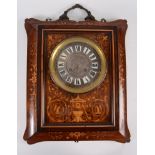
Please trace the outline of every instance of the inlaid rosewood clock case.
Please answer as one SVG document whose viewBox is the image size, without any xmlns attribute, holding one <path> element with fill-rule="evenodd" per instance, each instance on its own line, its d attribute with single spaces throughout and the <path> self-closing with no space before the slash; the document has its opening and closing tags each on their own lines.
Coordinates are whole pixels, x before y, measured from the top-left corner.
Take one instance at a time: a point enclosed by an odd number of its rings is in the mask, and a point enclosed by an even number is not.
<svg viewBox="0 0 155 155">
<path fill-rule="evenodd" d="M 24 21 L 28 39 L 27 60 L 27 116 L 26 129 L 24 135 L 24 140 L 26 140 L 28 144 L 31 144 L 42 141 L 63 141 L 108 140 L 112 140 L 124 143 L 130 141 L 130 135 L 127 124 L 127 103 L 126 80 L 125 40 L 125 35 L 127 28 L 127 20 L 116 20 L 111 22 L 107 22 L 104 20 L 98 21 L 93 17 L 89 11 L 78 4 L 76 4 L 61 15 L 58 20 L 54 21 L 47 19 L 46 22 L 31 18 Z M 85 19 L 86 20 L 77 22 L 68 19 L 67 12 L 75 8 L 79 8 L 85 10 L 88 15 Z"/>
</svg>

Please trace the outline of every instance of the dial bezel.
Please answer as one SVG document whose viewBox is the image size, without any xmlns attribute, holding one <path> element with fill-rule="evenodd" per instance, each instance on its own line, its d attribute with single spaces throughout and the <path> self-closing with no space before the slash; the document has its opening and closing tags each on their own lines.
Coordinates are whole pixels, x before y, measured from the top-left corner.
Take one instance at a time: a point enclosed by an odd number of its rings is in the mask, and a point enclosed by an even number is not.
<svg viewBox="0 0 155 155">
<path fill-rule="evenodd" d="M 55 83 L 57 85 L 61 88 L 69 92 L 74 93 L 85 93 L 95 88 L 102 83 L 105 78 L 107 70 L 106 58 L 103 51 L 102 50 L 97 44 L 89 39 L 83 37 L 79 37 L 79 36 L 77 37 L 71 37 L 67 39 L 64 40 L 57 45 L 54 49 L 50 57 L 49 64 L 50 73 L 51 77 Z M 79 42 L 88 44 L 90 46 L 95 49 L 95 50 L 99 56 L 101 63 L 101 71 L 99 73 L 97 78 L 93 81 L 89 83 L 89 84 L 82 87 L 72 87 L 66 84 L 60 77 L 55 65 L 56 63 L 57 58 L 61 49 L 68 45 L 69 43 Z"/>
</svg>

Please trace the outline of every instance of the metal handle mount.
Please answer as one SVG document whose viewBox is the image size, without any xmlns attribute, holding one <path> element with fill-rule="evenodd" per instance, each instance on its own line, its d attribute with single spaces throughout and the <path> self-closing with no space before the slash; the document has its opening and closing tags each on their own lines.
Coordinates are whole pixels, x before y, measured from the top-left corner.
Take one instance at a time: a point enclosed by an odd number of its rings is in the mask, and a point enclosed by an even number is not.
<svg viewBox="0 0 155 155">
<path fill-rule="evenodd" d="M 59 18 L 59 20 L 69 20 L 69 17 L 67 15 L 68 12 L 74 9 L 78 8 L 83 10 L 86 11 L 87 15 L 85 18 L 85 20 L 91 20 L 95 21 L 95 17 L 91 14 L 91 12 L 79 4 L 75 4 L 75 5 L 65 11 L 64 12 Z"/>
</svg>

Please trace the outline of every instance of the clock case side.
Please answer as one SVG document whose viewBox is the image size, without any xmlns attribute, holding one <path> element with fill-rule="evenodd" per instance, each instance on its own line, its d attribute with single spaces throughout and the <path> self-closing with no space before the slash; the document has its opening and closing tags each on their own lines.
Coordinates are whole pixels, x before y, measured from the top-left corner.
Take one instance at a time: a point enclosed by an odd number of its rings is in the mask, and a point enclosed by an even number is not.
<svg viewBox="0 0 155 155">
<path fill-rule="evenodd" d="M 24 140 L 26 140 L 28 144 L 31 144 L 42 141 L 61 141 L 65 140 L 65 141 L 69 140 L 73 141 L 86 140 L 112 140 L 124 143 L 130 141 L 130 134 L 128 129 L 127 120 L 127 103 L 126 80 L 126 69 L 125 46 L 125 37 L 127 26 L 127 20 L 118 20 L 110 22 L 106 22 L 92 21 L 89 20 L 77 22 L 68 20 L 46 21 L 42 21 L 31 18 L 25 20 L 25 26 L 27 33 L 28 38 L 27 65 L 27 122 L 26 129 L 24 135 Z M 37 89 L 37 85 L 40 85 L 39 80 L 39 72 L 37 72 L 37 68 L 41 65 L 37 63 L 38 47 L 37 48 L 38 40 L 38 26 L 43 26 L 50 27 L 51 25 L 60 28 L 72 28 L 72 26 L 79 28 L 83 28 L 87 26 L 87 28 L 94 28 L 98 29 L 103 28 L 109 26 L 113 26 L 117 28 L 118 46 L 118 63 L 115 68 L 118 69 L 119 75 L 119 90 L 115 90 L 119 92 L 119 129 L 116 131 L 82 131 L 78 132 L 78 131 L 74 132 L 70 131 L 66 132 L 51 132 L 49 128 L 49 132 L 42 132 L 38 130 L 37 125 L 38 127 L 37 120 L 37 106 L 41 100 L 39 95 L 41 90 Z"/>
<path fill-rule="evenodd" d="M 26 99 L 26 127 L 25 132 L 23 138 L 24 140 L 28 141 L 28 139 L 32 137 L 37 131 L 37 23 L 33 22 L 29 19 L 25 19 L 25 27 L 27 35 L 27 80 L 26 82 L 27 86 L 26 90 L 27 94 Z"/>
<path fill-rule="evenodd" d="M 120 133 L 124 138 L 126 142 L 130 142 L 130 137 L 131 137 L 128 126 L 127 119 L 127 89 L 126 72 L 126 57 L 125 42 L 125 38 L 128 25 L 126 20 L 118 25 L 118 60 L 119 78 L 119 131 Z"/>
</svg>

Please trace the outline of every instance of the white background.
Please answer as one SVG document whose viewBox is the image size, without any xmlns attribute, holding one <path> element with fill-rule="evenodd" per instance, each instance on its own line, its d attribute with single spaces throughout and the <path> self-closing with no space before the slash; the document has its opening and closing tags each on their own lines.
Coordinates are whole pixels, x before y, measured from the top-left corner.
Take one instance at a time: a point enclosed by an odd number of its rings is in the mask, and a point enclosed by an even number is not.
<svg viewBox="0 0 155 155">
<path fill-rule="evenodd" d="M 18 104 L 18 134 L 17 132 L 18 140 L 18 155 L 42 155 L 44 154 L 49 155 L 53 154 L 54 155 L 110 155 L 136 155 L 136 105 L 136 66 L 136 32 L 136 1 L 134 0 L 96 0 L 97 1 L 91 0 L 58 0 L 54 1 L 50 0 L 18 0 L 18 30 L 17 28 L 18 34 L 18 65 L 18 98 L 17 96 Z M 26 122 L 26 58 L 27 42 L 26 33 L 24 27 L 24 19 L 32 17 L 44 20 L 45 18 L 50 17 L 55 20 L 64 12 L 64 11 L 76 3 L 81 4 L 89 10 L 90 10 L 95 17 L 99 20 L 102 18 L 106 18 L 108 21 L 120 18 L 128 20 L 128 28 L 126 36 L 126 51 L 127 63 L 128 103 L 128 123 L 131 134 L 131 143 L 122 144 L 115 142 L 106 141 L 86 142 L 81 142 L 77 143 L 73 142 L 43 142 L 32 145 L 29 145 L 22 139 L 25 128 Z M 86 14 L 80 10 L 76 10 L 69 14 L 72 19 L 82 20 Z"/>
</svg>

